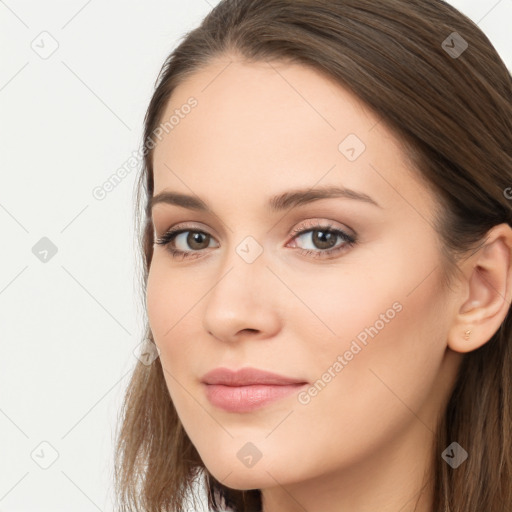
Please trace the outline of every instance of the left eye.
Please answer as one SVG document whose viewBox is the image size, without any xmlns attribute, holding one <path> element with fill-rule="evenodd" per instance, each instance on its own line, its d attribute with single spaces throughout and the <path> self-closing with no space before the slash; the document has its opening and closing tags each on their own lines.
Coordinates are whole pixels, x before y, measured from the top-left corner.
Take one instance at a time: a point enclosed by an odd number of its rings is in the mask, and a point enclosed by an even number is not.
<svg viewBox="0 0 512 512">
<path fill-rule="evenodd" d="M 306 241 L 307 246 L 309 241 L 310 247 L 301 247 L 301 252 L 317 256 L 329 255 L 342 249 L 346 246 L 352 246 L 356 241 L 354 237 L 339 229 L 328 227 L 317 226 L 313 229 L 309 229 L 302 231 L 295 235 L 294 240 L 302 238 Z M 341 240 L 341 244 L 337 244 L 338 240 Z"/>
<path fill-rule="evenodd" d="M 343 242 L 347 243 L 351 243 L 355 240 L 346 233 L 340 230 L 323 228 L 316 228 L 303 231 L 294 237 L 296 239 L 303 238 L 311 243 L 314 247 L 303 247 L 304 250 L 315 250 L 326 251 L 328 252 L 336 246 L 337 240 L 342 239 Z"/>
<path fill-rule="evenodd" d="M 209 242 L 213 241 L 213 239 L 209 234 L 199 231 L 188 230 L 186 231 L 184 230 L 180 232 L 172 233 L 175 235 L 172 239 L 176 247 L 177 252 L 187 252 L 187 246 L 192 249 L 196 251 L 205 249 L 209 247 Z M 182 244 L 180 249 L 180 243 Z"/>
</svg>

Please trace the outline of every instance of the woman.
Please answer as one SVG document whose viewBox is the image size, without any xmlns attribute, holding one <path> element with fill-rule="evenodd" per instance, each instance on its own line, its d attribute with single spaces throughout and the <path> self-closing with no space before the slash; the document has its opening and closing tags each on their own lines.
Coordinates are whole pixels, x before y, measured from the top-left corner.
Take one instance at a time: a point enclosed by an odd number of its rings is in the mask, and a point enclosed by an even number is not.
<svg viewBox="0 0 512 512">
<path fill-rule="evenodd" d="M 204 475 L 211 510 L 274 511 L 507 512 L 512 508 L 512 363 L 510 306 L 511 296 L 512 76 L 477 25 L 440 0 L 223 0 L 174 50 L 164 65 L 145 119 L 144 166 L 138 189 L 144 208 L 141 234 L 147 314 L 147 344 L 157 357 L 136 366 L 126 397 L 117 448 L 117 483 L 119 502 L 130 510 L 180 511 L 194 481 Z"/>
</svg>

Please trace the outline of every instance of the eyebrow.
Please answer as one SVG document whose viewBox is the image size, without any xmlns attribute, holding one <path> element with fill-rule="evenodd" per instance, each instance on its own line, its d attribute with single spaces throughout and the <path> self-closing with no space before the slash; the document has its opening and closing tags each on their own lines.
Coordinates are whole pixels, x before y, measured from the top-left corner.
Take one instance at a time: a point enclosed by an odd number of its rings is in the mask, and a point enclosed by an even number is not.
<svg viewBox="0 0 512 512">
<path fill-rule="evenodd" d="M 333 186 L 310 189 L 297 189 L 285 192 L 270 198 L 267 203 L 267 208 L 272 212 L 277 212 L 323 199 L 332 198 L 344 198 L 361 201 L 382 208 L 376 201 L 366 194 L 351 189 Z M 174 205 L 193 210 L 209 213 L 213 213 L 210 207 L 200 197 L 169 191 L 163 191 L 150 199 L 148 207 L 150 213 L 155 205 L 162 203 Z"/>
</svg>

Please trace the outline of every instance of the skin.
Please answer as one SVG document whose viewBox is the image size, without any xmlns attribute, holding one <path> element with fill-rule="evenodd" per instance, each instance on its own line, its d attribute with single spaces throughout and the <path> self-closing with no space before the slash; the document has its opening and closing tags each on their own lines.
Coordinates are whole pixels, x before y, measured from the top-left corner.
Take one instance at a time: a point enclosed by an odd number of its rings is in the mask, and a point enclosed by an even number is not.
<svg viewBox="0 0 512 512">
<path fill-rule="evenodd" d="M 392 133 L 355 96 L 315 70 L 292 63 L 248 63 L 234 56 L 223 56 L 186 80 L 175 90 L 162 119 L 167 119 L 193 95 L 199 104 L 157 143 L 154 154 L 155 195 L 164 190 L 199 196 L 212 208 L 214 215 L 160 202 L 153 208 L 154 237 L 160 237 L 171 227 L 182 226 L 212 235 L 200 245 L 186 245 L 186 234 L 175 239 L 174 247 L 194 253 L 190 259 L 173 259 L 166 247 L 156 244 L 147 282 L 148 317 L 162 363 L 170 395 L 186 431 L 209 471 L 222 483 L 236 489 L 263 489 L 264 511 L 431 512 L 431 490 L 424 476 L 429 467 L 435 426 L 452 389 L 463 354 L 487 342 L 503 320 L 510 304 L 510 229 L 503 224 L 490 231 L 487 245 L 460 264 L 461 274 L 450 290 L 442 286 L 442 265 L 439 236 L 433 228 L 435 198 L 413 171 Z M 232 413 L 216 408 L 207 400 L 200 381 L 203 374 L 221 365 L 235 370 L 248 365 L 314 383 L 331 368 L 331 381 L 305 405 L 294 394 L 250 413 Z M 268 197 L 293 189 L 326 185 L 343 186 L 370 195 L 381 207 L 349 198 L 327 198 L 273 214 L 264 207 Z M 321 252 L 310 231 L 298 237 L 290 234 L 293 228 L 311 229 L 327 223 L 357 236 L 357 243 L 327 258 L 299 254 L 300 248 Z M 332 366 L 364 329 L 373 325 L 396 303 L 402 307 L 337 374 Z M 355 161 L 349 161 L 338 147 L 348 134 L 355 134 L 367 147 Z M 248 235 L 254 238 L 264 251 L 253 263 L 246 263 L 235 250 Z M 236 453 L 249 441 L 263 454 L 253 467 L 243 465 Z M 464 339 L 465 329 L 473 330 L 469 340 Z"/>
</svg>

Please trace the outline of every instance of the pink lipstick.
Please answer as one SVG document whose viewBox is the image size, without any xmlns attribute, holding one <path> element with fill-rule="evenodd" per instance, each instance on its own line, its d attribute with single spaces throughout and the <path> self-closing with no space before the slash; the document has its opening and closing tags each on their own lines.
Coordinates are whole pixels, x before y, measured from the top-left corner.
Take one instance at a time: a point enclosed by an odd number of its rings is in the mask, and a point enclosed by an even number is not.
<svg viewBox="0 0 512 512">
<path fill-rule="evenodd" d="M 252 411 L 294 393 L 307 384 L 306 380 L 293 378 L 249 367 L 235 371 L 225 368 L 217 368 L 204 375 L 201 381 L 205 387 L 206 396 L 213 405 L 229 412 L 235 412 L 239 413 Z"/>
</svg>

